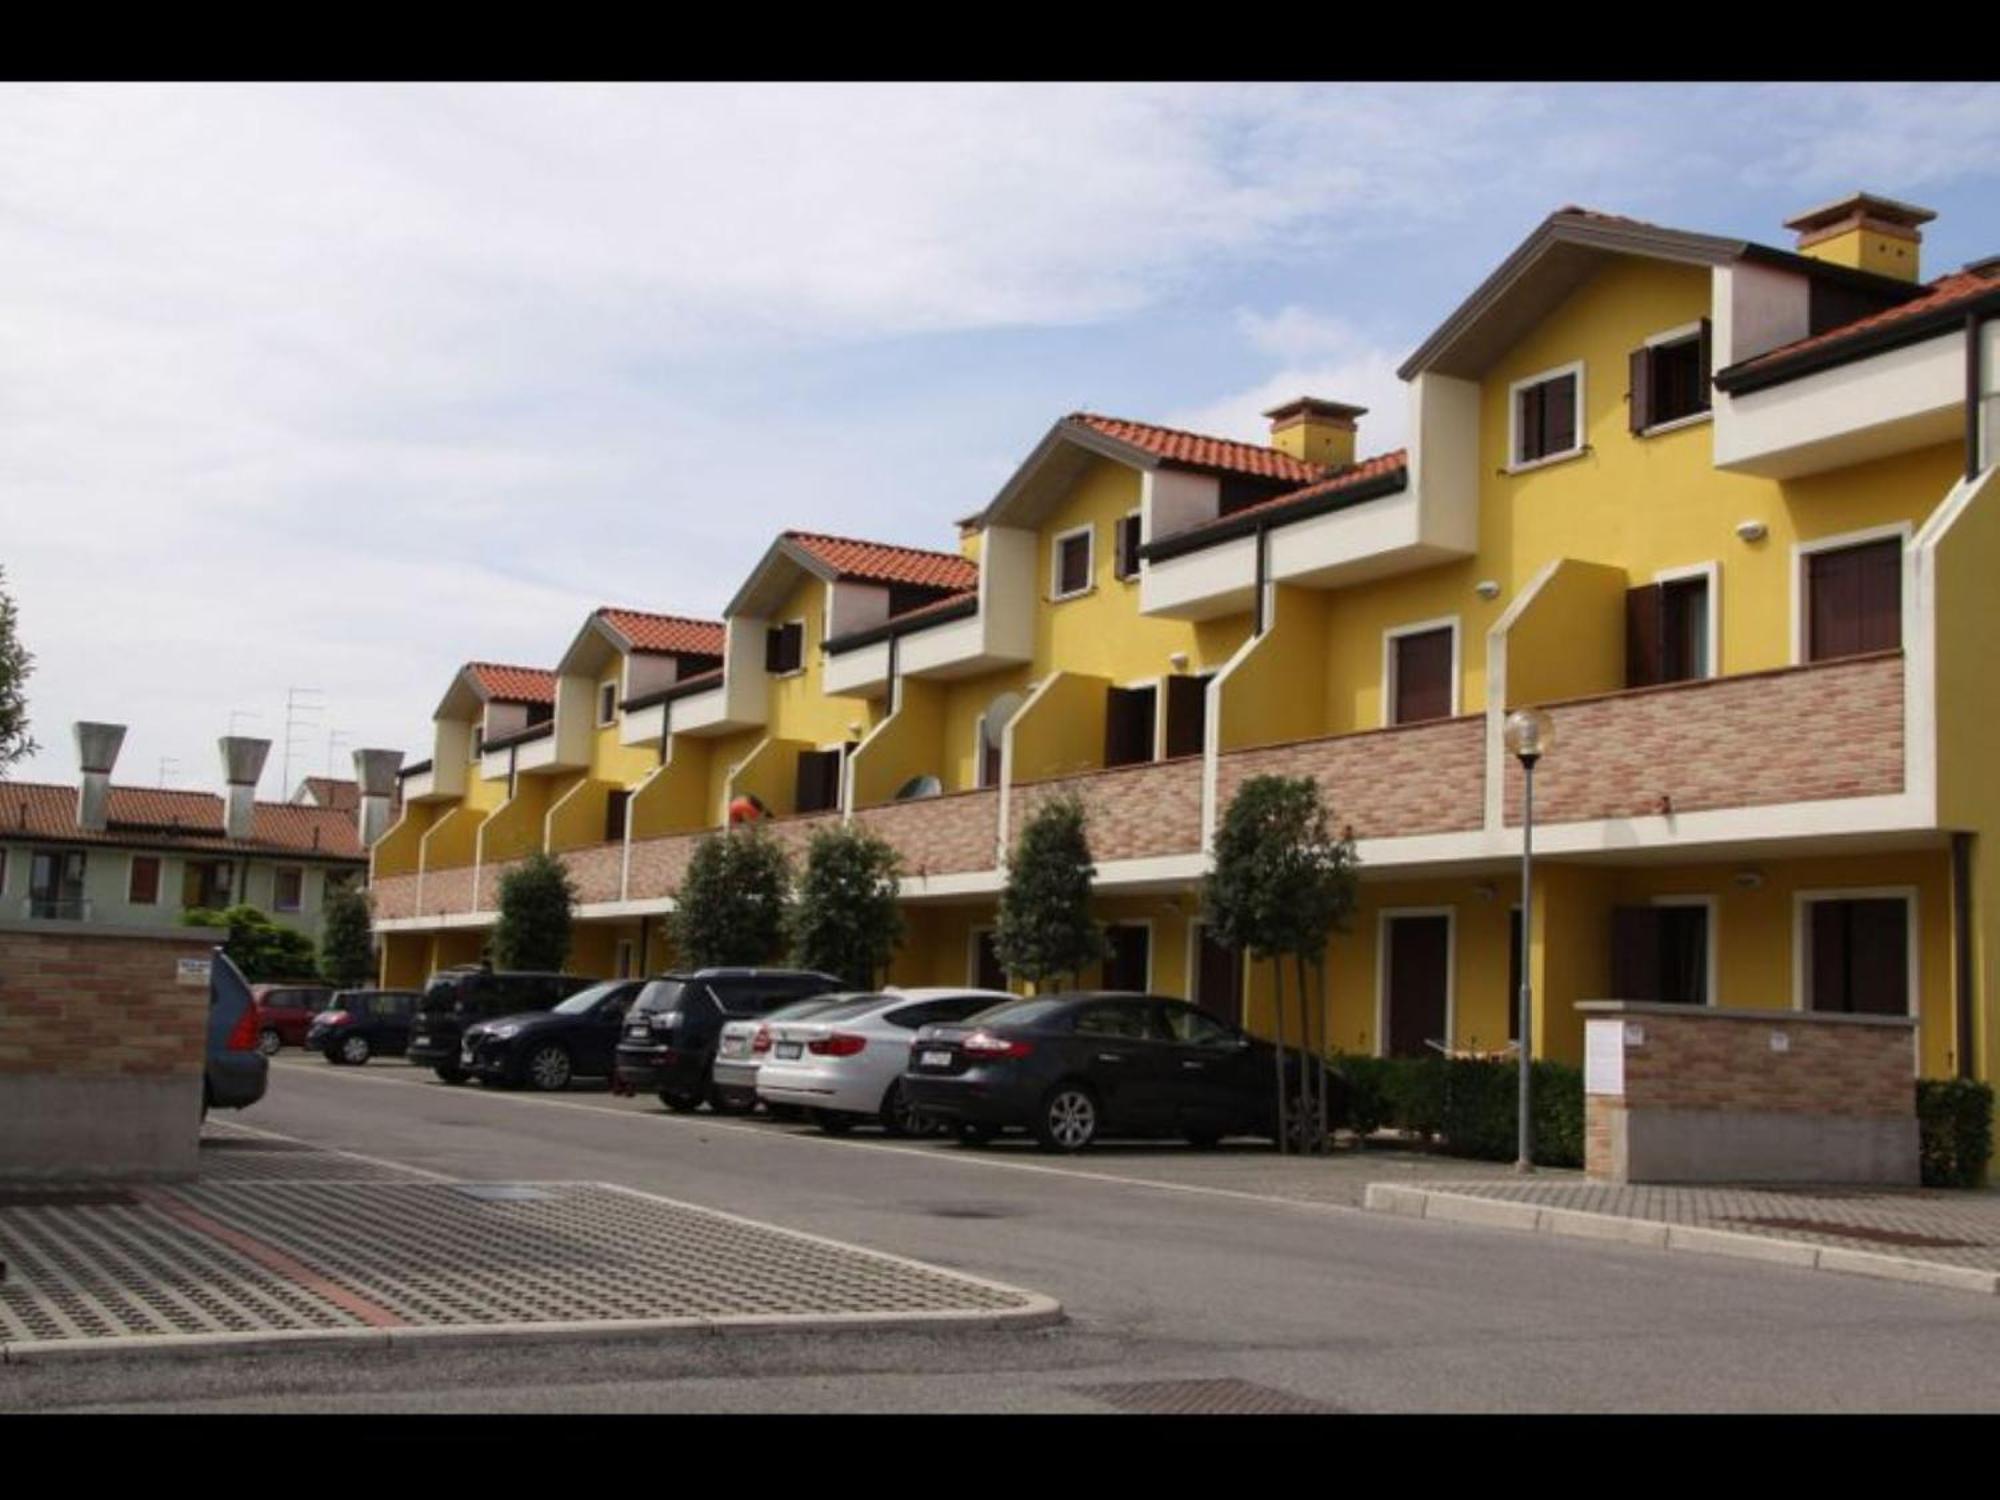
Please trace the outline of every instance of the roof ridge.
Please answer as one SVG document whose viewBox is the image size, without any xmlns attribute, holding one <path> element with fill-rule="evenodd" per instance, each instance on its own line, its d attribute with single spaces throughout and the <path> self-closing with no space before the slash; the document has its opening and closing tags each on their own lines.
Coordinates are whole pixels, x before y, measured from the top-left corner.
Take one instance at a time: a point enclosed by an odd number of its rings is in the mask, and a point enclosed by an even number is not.
<svg viewBox="0 0 2000 1500">
<path fill-rule="evenodd" d="M 706 626 L 722 627 L 725 622 L 698 616 L 682 615 L 627 606 L 606 605 L 597 607 L 595 613 L 599 615 L 616 614 L 629 614 L 651 619 L 666 620 L 678 623 Z"/>
<path fill-rule="evenodd" d="M 1222 436 L 1145 420 L 1087 411 L 1077 411 L 1069 414 L 1066 420 L 1099 421 L 1144 428 L 1207 442 L 1223 443 L 1291 459 L 1291 455 L 1272 445 L 1255 443 L 1244 439 Z M 1309 467 L 1325 468 L 1306 460 L 1293 460 Z"/>
<path fill-rule="evenodd" d="M 553 668 L 525 666 L 517 663 L 506 663 L 482 660 L 468 660 L 461 670 L 472 668 L 486 668 L 507 671 L 522 671 L 556 675 Z"/>
<path fill-rule="evenodd" d="M 822 532 L 791 528 L 782 533 L 785 537 L 797 540 L 807 539 L 914 553 L 961 562 L 969 561 L 958 552 L 942 549 L 919 547 L 908 544 L 889 542 Z"/>
</svg>

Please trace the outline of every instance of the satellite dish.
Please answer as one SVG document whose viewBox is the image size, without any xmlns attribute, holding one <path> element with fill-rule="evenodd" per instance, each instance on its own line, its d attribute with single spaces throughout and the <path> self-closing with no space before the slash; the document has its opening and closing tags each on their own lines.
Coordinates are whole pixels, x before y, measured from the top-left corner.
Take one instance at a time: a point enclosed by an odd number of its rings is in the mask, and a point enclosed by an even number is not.
<svg viewBox="0 0 2000 1500">
<path fill-rule="evenodd" d="M 940 796 L 944 790 L 942 781 L 936 775 L 922 774 L 907 781 L 895 792 L 893 800 L 901 801 Z"/>
<path fill-rule="evenodd" d="M 1024 700 L 1021 694 L 1012 691 L 999 694 L 990 702 L 981 722 L 982 739 L 988 748 L 1001 749 L 1005 728 L 1023 705 Z"/>
</svg>

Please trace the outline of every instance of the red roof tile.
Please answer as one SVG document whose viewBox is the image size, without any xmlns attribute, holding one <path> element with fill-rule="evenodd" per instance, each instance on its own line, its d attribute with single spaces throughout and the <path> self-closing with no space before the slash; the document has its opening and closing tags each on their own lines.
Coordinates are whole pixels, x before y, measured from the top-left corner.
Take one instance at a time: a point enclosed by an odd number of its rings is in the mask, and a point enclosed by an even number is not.
<svg viewBox="0 0 2000 1500">
<path fill-rule="evenodd" d="M 977 587 L 977 564 L 957 553 L 926 550 L 798 531 L 787 531 L 786 537 L 835 570 L 841 578 L 872 582 L 960 590 Z"/>
<path fill-rule="evenodd" d="M 604 606 L 595 612 L 638 651 L 709 656 L 722 655 L 726 630 L 722 623 Z"/>
<path fill-rule="evenodd" d="M 309 776 L 304 779 L 304 786 L 311 798 L 311 804 L 352 813 L 359 807 L 359 784 L 351 779 Z"/>
<path fill-rule="evenodd" d="M 1078 411 L 1064 420 L 1085 426 L 1105 436 L 1143 449 L 1170 461 L 1200 468 L 1226 471 L 1300 483 L 1310 482 L 1324 476 L 1324 467 L 1296 459 L 1274 448 Z"/>
<path fill-rule="evenodd" d="M 1362 460 L 1320 481 L 1235 510 L 1228 515 L 1172 535 L 1176 538 L 1239 520 L 1247 515 L 1278 511 L 1392 474 L 1407 467 L 1407 450 L 1396 450 Z"/>
<path fill-rule="evenodd" d="M 1824 347 L 1917 317 L 2000 290 L 2000 278 L 1974 270 L 1961 270 L 1932 281 L 1922 295 L 1883 311 L 1871 314 L 1817 335 L 1786 344 L 1740 363 L 1736 369 L 1753 369 L 1787 358 L 1806 350 Z"/>
<path fill-rule="evenodd" d="M 175 847 L 222 852 L 314 854 L 357 860 L 364 859 L 353 811 L 291 803 L 256 803 L 249 840 L 231 840 L 225 833 L 223 798 L 215 794 L 147 788 L 111 787 L 107 810 L 106 831 L 84 832 L 76 823 L 77 787 L 51 784 L 0 782 L 0 839 L 24 836 L 74 842 Z"/>
<path fill-rule="evenodd" d="M 465 669 L 472 673 L 482 692 L 488 699 L 503 702 L 531 704 L 553 704 L 556 678 L 554 671 L 472 661 Z"/>
</svg>

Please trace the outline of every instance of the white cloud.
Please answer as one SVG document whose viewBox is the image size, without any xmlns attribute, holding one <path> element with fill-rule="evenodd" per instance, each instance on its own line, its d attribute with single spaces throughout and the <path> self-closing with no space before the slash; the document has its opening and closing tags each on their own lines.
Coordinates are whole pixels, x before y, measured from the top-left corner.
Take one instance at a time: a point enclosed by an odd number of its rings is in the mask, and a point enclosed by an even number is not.
<svg viewBox="0 0 2000 1500">
<path fill-rule="evenodd" d="M 1362 458 L 1404 446 L 1407 432 L 1407 386 L 1395 374 L 1402 355 L 1373 342 L 1344 318 L 1294 304 L 1266 313 L 1239 309 L 1236 324 L 1247 345 L 1281 362 L 1279 368 L 1252 386 L 1182 410 L 1164 419 L 1171 425 L 1257 442 L 1269 441 L 1269 423 L 1262 413 L 1297 396 L 1309 395 L 1367 408 L 1358 423 L 1357 452 Z"/>
</svg>

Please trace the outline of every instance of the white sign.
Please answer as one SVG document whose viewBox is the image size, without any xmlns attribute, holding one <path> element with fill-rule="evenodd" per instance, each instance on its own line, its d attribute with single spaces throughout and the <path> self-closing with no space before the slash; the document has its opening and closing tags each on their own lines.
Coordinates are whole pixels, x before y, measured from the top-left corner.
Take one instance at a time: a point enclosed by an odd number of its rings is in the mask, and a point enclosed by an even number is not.
<svg viewBox="0 0 2000 1500">
<path fill-rule="evenodd" d="M 1625 1022 L 1624 1027 L 1624 1042 L 1627 1047 L 1641 1047 L 1645 1045 L 1646 1035 L 1643 1025 L 1636 1022 Z"/>
<path fill-rule="evenodd" d="M 1624 1024 L 1617 1020 L 1593 1020 L 1586 1021 L 1585 1076 L 1585 1094 L 1618 1097 L 1624 1096 L 1624 1051 L 1626 1040 Z"/>
<path fill-rule="evenodd" d="M 1789 1051 L 1789 1039 L 1788 1034 L 1782 1031 L 1775 1031 L 1770 1034 L 1769 1041 L 1770 1050 L 1775 1053 L 1785 1053 Z"/>
<path fill-rule="evenodd" d="M 177 960 L 176 982 L 180 985 L 205 987 L 210 983 L 212 961 L 208 958 L 184 958 Z"/>
</svg>

